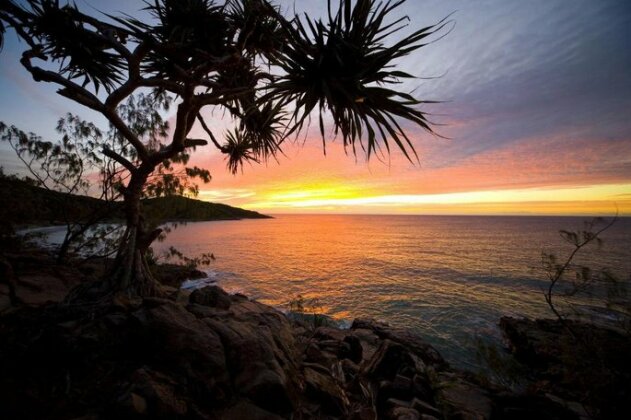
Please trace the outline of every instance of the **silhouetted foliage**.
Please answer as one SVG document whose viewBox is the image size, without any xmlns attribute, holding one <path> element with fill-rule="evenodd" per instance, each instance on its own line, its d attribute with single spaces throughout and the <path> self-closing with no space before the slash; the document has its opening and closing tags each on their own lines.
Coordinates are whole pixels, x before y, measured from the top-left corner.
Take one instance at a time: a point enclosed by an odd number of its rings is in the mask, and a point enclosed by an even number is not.
<svg viewBox="0 0 631 420">
<path fill-rule="evenodd" d="M 117 231 L 117 226 L 100 224 L 113 216 L 114 208 L 113 201 L 120 197 L 118 185 L 120 185 L 118 168 L 99 152 L 101 147 L 108 147 L 102 133 L 94 124 L 86 122 L 71 114 L 59 119 L 56 129 L 62 138 L 55 142 L 47 141 L 32 133 L 26 133 L 13 126 L 8 126 L 0 121 L 0 139 L 9 144 L 30 175 L 28 182 L 56 194 L 47 194 L 45 206 L 55 216 L 50 222 L 63 223 L 66 227 L 65 236 L 58 250 L 57 262 L 64 263 L 69 252 L 78 252 L 89 253 L 96 250 L 107 253 L 105 243 Z M 20 219 L 12 218 L 13 223 L 27 223 L 33 210 L 23 209 L 16 213 L 16 208 L 23 208 L 15 197 L 6 196 L 6 204 L 13 206 L 12 210 Z M 68 198 L 72 195 L 86 195 L 90 193 L 96 195 L 97 200 L 74 200 Z M 100 206 L 91 206 L 87 203 L 99 202 Z M 35 207 L 34 211 L 41 211 L 41 207 Z"/>
<path fill-rule="evenodd" d="M 388 37 L 406 27 L 407 16 L 389 18 L 404 1 L 341 0 L 335 13 L 330 9 L 326 21 L 295 17 L 286 18 L 278 7 L 265 0 L 230 0 L 220 3 L 209 0 L 157 0 L 147 3 L 148 20 L 137 19 L 126 15 L 97 18 L 83 13 L 74 5 L 64 5 L 56 0 L 28 0 L 22 3 L 10 0 L 0 3 L 0 32 L 12 29 L 27 45 L 20 62 L 35 80 L 59 85 L 59 94 L 103 115 L 115 130 L 121 152 L 103 147 L 102 152 L 127 170 L 122 183 L 127 226 L 117 257 L 119 267 L 102 291 L 123 291 L 128 294 L 157 295 L 161 290 L 148 271 L 144 255 L 161 230 L 146 226 L 139 203 L 144 194 L 159 195 L 188 188 L 179 176 L 168 172 L 174 167 L 186 167 L 191 149 L 211 143 L 227 157 L 228 168 L 234 173 L 247 161 L 257 162 L 276 157 L 284 140 L 304 130 L 313 111 L 317 112 L 321 133 L 324 139 L 324 114 L 331 114 L 335 132 L 341 134 L 345 146 L 364 149 L 369 157 L 382 143 L 389 152 L 391 141 L 411 160 L 414 147 L 400 124 L 405 120 L 432 133 L 430 122 L 417 105 L 427 103 L 393 87 L 411 75 L 396 69 L 396 60 L 421 48 L 430 36 L 445 27 L 446 22 L 420 29 L 395 41 Z M 235 122 L 235 128 L 226 134 L 224 143 L 204 115 L 205 109 L 222 108 Z M 177 108 L 172 128 L 159 118 L 173 102 Z M 210 179 L 206 170 L 184 169 L 183 175 Z M 206 139 L 188 137 L 196 125 L 205 133 Z M 152 104 L 154 112 L 145 112 Z"/>
<path fill-rule="evenodd" d="M 627 295 L 628 281 L 620 279 L 607 268 L 600 268 L 575 262 L 578 255 L 590 246 L 600 247 L 602 243 L 601 235 L 616 223 L 617 216 L 608 221 L 601 218 L 595 218 L 585 223 L 584 229 L 575 231 L 561 230 L 559 233 L 562 239 L 572 247 L 566 258 L 561 259 L 554 253 L 542 251 L 542 258 L 543 268 L 549 280 L 549 284 L 544 294 L 546 302 L 551 310 L 559 321 L 568 328 L 571 334 L 576 335 L 567 320 L 580 315 L 580 310 L 586 301 L 595 303 L 599 306 L 613 311 L 619 324 L 627 333 L 631 332 L 631 308 Z"/>
</svg>

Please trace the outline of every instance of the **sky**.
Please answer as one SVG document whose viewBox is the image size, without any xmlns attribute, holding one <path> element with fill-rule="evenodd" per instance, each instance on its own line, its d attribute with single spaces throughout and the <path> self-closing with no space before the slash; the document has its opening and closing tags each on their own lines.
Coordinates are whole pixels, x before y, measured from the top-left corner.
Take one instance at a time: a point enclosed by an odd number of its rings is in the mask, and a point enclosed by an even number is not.
<svg viewBox="0 0 631 420">
<path fill-rule="evenodd" d="M 453 12 L 454 28 L 443 38 L 398 61 L 396 65 L 420 78 L 402 86 L 420 99 L 443 101 L 421 108 L 431 114 L 440 138 L 406 124 L 420 159 L 412 165 L 397 151 L 381 159 L 345 153 L 340 140 L 329 134 L 325 157 L 317 124 L 297 141 L 286 143 L 277 161 L 247 166 L 235 176 L 226 170 L 224 157 L 211 147 L 198 149 L 190 163 L 210 169 L 213 178 L 210 184 L 201 185 L 200 199 L 243 207 L 267 213 L 310 213 L 576 215 L 631 214 L 631 2 L 624 0 L 481 0 L 408 0 L 398 11 L 410 17 L 410 24 L 401 34 L 434 23 Z M 104 126 L 103 118 L 55 94 L 55 87 L 32 81 L 18 61 L 22 45 L 9 33 L 0 56 L 0 120 L 54 139 L 55 120 L 67 112 L 75 112 Z M 80 9 L 131 13 L 143 6 L 141 1 L 116 1 L 76 0 Z M 305 12 L 314 18 L 326 12 L 326 0 L 279 1 L 283 10 Z M 6 172 L 20 171 L 12 152 L 0 144 L 0 164 Z M 220 112 L 206 113 L 213 127 L 221 132 L 227 125 Z M 191 137 L 204 137 L 197 126 Z"/>
</svg>

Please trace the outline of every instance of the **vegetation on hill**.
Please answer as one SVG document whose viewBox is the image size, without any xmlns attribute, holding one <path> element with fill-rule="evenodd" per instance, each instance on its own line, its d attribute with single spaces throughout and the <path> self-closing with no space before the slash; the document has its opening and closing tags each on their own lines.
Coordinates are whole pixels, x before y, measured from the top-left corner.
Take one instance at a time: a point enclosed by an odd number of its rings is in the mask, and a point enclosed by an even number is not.
<svg viewBox="0 0 631 420">
<path fill-rule="evenodd" d="M 68 194 L 48 190 L 33 185 L 26 181 L 7 177 L 0 177 L 0 220 L 15 224 L 55 224 L 67 217 L 79 220 L 94 213 L 94 210 L 103 206 L 114 206 L 111 210 L 112 220 L 124 220 L 122 202 L 111 203 L 91 197 Z M 198 221 L 221 220 L 235 220 L 251 218 L 266 218 L 270 217 L 254 211 L 246 210 L 222 204 L 210 203 L 184 197 L 175 196 L 150 199 L 143 202 L 146 213 L 152 220 L 169 221 Z M 59 206 L 60 201 L 72 201 L 71 206 Z M 70 211 L 74 214 L 61 214 L 65 211 Z"/>
</svg>

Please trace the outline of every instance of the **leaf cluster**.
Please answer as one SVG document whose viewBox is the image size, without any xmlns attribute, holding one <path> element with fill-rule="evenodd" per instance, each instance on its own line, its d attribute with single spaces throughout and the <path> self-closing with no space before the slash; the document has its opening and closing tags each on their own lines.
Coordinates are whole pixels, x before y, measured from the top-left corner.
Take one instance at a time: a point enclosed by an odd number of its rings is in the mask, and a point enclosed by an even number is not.
<svg viewBox="0 0 631 420">
<path fill-rule="evenodd" d="M 313 110 L 318 108 L 320 132 L 324 143 L 325 137 L 324 111 L 328 110 L 332 114 L 335 134 L 341 134 L 345 148 L 350 145 L 355 154 L 357 142 L 369 157 L 379 146 L 378 139 L 390 151 L 389 141 L 393 141 L 409 160 L 415 154 L 413 145 L 399 121 L 406 120 L 432 133 L 428 117 L 417 106 L 431 101 L 419 101 L 409 94 L 389 87 L 400 83 L 402 79 L 413 79 L 414 75 L 395 69 L 395 61 L 426 45 L 421 42 L 443 28 L 448 23 L 443 21 L 416 31 L 387 46 L 385 41 L 404 28 L 408 17 L 402 17 L 390 22 L 387 17 L 405 1 L 375 2 L 371 0 L 342 0 L 336 13 L 332 15 L 329 1 L 329 18 L 327 22 L 312 19 L 307 16 L 303 19 L 297 18 L 292 21 L 292 25 L 286 25 L 289 41 L 275 62 L 285 73 L 273 84 L 267 97 L 296 102 L 292 118 L 298 129 L 304 124 Z"/>
<path fill-rule="evenodd" d="M 617 217 L 608 220 L 596 218 L 586 222 L 584 228 L 574 231 L 563 230 L 559 231 L 561 238 L 573 248 L 565 258 L 559 258 L 556 253 L 542 251 L 542 267 L 548 278 L 549 282 L 548 287 L 544 294 L 547 303 L 551 310 L 561 322 L 571 330 L 566 320 L 570 316 L 580 315 L 582 305 L 589 301 L 612 310 L 619 315 L 620 320 L 627 330 L 631 323 L 631 306 L 628 301 L 627 290 L 629 281 L 617 277 L 607 268 L 597 268 L 592 265 L 576 263 L 577 256 L 591 245 L 602 246 L 602 240 L 601 235 L 615 224 Z"/>
<path fill-rule="evenodd" d="M 260 162 L 277 156 L 285 139 L 300 132 L 310 122 L 312 113 L 317 111 L 321 136 L 325 142 L 325 115 L 330 113 L 335 134 L 341 134 L 345 147 L 364 149 L 368 157 L 383 146 L 389 151 L 392 142 L 410 159 L 417 156 L 411 139 L 405 129 L 404 121 L 432 133 L 431 122 L 419 106 L 433 101 L 419 100 L 395 86 L 414 75 L 397 69 L 397 60 L 416 51 L 451 22 L 445 20 L 400 36 L 409 21 L 408 16 L 392 17 L 405 0 L 340 0 L 336 9 L 329 0 L 327 19 L 295 16 L 287 19 L 278 7 L 266 0 L 151 0 L 144 8 L 151 18 L 144 20 L 125 15 L 109 16 L 107 21 L 83 13 L 73 4 L 63 5 L 57 0 L 27 0 L 24 5 L 8 0 L 0 6 L 0 33 L 11 27 L 31 47 L 23 55 L 22 63 L 37 79 L 62 85 L 59 93 L 104 114 L 119 132 L 119 137 L 134 148 L 133 152 L 149 168 L 180 154 L 186 146 L 186 137 L 198 119 L 211 141 L 226 157 L 229 170 L 234 173 L 246 162 Z M 201 109 L 207 106 L 224 108 L 236 122 L 234 129 L 227 131 L 223 142 L 219 141 L 202 116 Z M 173 127 L 155 122 L 159 107 L 166 110 L 177 97 L 180 113 Z M 54 73 L 34 65 L 33 59 L 52 60 L 60 65 Z M 88 90 L 98 93 L 101 85 L 109 95 L 102 102 Z M 150 110 L 152 101 L 155 109 L 142 116 L 136 109 Z M 83 78 L 80 86 L 72 82 Z"/>
</svg>

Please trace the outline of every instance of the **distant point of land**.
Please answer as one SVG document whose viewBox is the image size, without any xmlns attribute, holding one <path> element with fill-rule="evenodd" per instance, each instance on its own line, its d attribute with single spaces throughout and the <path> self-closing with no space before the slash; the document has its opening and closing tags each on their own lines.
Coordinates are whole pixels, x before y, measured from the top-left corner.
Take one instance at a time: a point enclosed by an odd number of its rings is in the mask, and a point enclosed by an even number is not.
<svg viewBox="0 0 631 420">
<path fill-rule="evenodd" d="M 0 212 L 0 220 L 15 221 L 20 224 L 41 225 L 62 223 L 65 219 L 81 220 L 93 215 L 95 210 L 104 206 L 113 206 L 110 213 L 112 217 L 111 221 L 123 221 L 123 202 L 108 202 L 87 196 L 82 196 L 51 191 L 32 185 L 26 181 L 6 178 L 0 178 Z M 170 196 L 143 200 L 144 211 L 147 217 L 161 222 L 174 221 L 206 221 L 272 218 L 257 212 L 230 206 L 225 204 L 211 203 L 180 196 Z"/>
</svg>

